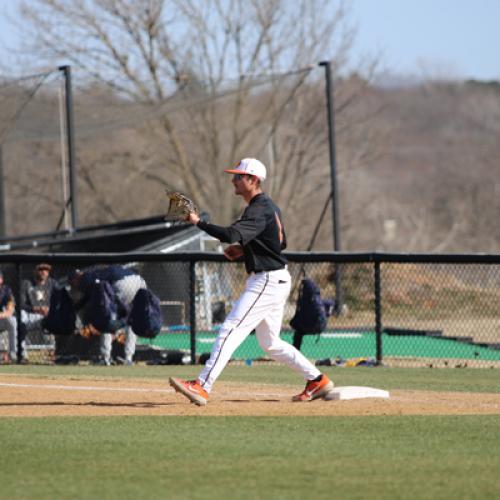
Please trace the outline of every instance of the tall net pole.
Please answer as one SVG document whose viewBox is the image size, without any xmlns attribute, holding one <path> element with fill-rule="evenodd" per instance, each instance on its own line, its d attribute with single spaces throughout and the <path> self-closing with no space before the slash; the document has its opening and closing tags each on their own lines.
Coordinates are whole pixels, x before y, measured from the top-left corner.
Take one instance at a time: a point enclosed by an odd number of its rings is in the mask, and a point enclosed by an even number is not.
<svg viewBox="0 0 500 500">
<path fill-rule="evenodd" d="M 333 247 L 335 252 L 339 252 L 341 248 L 340 239 L 340 233 L 338 219 L 338 204 L 337 185 L 335 135 L 334 97 L 333 94 L 333 85 L 331 73 L 331 65 L 330 61 L 323 61 L 318 64 L 325 68 L 325 81 L 327 108 L 328 127 L 329 137 L 329 148 L 331 181 L 332 211 L 333 237 Z M 339 265 L 335 265 L 335 280 L 336 296 L 335 313 L 340 314 L 343 307 L 343 300 L 341 282 L 341 269 Z"/>
<path fill-rule="evenodd" d="M 64 104 L 64 87 L 65 81 L 61 80 L 61 84 L 59 90 L 59 111 L 60 133 L 61 163 L 61 181 L 63 204 L 63 210 L 62 221 L 64 221 L 64 229 L 70 229 L 70 224 L 68 210 L 68 202 L 70 201 L 68 198 L 67 171 L 67 164 L 65 138 L 67 137 L 67 130 L 64 112 L 65 107 Z"/>
<path fill-rule="evenodd" d="M 58 68 L 63 72 L 65 79 L 66 124 L 67 140 L 67 147 L 69 171 L 70 199 L 71 199 L 71 231 L 77 230 L 78 225 L 77 199 L 76 188 L 76 176 L 74 158 L 75 160 L 74 139 L 73 108 L 72 97 L 71 72 L 71 67 L 67 65 Z"/>
</svg>

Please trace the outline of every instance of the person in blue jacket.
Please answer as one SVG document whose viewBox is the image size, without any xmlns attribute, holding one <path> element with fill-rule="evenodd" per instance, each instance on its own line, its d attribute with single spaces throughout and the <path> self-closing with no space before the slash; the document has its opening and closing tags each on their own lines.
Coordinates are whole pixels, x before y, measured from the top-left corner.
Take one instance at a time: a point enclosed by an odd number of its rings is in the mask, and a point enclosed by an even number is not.
<svg viewBox="0 0 500 500">
<path fill-rule="evenodd" d="M 73 290 L 77 292 L 79 296 L 75 302 L 75 309 L 78 311 L 84 309 L 90 298 L 90 291 L 93 284 L 97 282 L 108 282 L 112 287 L 118 300 L 127 310 L 125 313 L 129 312 L 133 300 L 138 290 L 142 288 L 147 288 L 145 280 L 136 272 L 130 269 L 120 265 L 110 265 L 105 267 L 92 269 L 87 271 L 75 270 L 68 276 L 68 280 Z M 112 361 L 111 357 L 112 347 L 114 336 L 114 332 L 101 332 L 100 339 L 100 346 L 101 364 L 106 365 L 110 365 Z M 125 325 L 125 358 L 119 361 L 127 365 L 132 365 L 136 346 L 136 337 L 130 326 Z"/>
</svg>

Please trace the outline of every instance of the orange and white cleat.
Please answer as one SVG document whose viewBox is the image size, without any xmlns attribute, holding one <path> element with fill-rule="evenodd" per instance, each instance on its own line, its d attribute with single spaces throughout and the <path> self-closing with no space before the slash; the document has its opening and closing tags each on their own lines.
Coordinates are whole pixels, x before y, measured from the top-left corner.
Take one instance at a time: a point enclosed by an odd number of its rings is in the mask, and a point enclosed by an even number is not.
<svg viewBox="0 0 500 500">
<path fill-rule="evenodd" d="M 207 404 L 209 396 L 207 392 L 203 388 L 197 380 L 187 381 L 177 378 L 170 377 L 169 380 L 169 384 L 173 387 L 175 391 L 180 393 L 187 397 L 191 402 L 199 406 L 203 406 Z"/>
<path fill-rule="evenodd" d="M 314 380 L 308 381 L 305 388 L 303 392 L 297 395 L 292 397 L 292 401 L 296 402 L 311 401 L 319 398 L 323 398 L 329 394 L 333 390 L 334 386 L 333 382 L 325 375 L 323 374 L 319 380 Z"/>
</svg>

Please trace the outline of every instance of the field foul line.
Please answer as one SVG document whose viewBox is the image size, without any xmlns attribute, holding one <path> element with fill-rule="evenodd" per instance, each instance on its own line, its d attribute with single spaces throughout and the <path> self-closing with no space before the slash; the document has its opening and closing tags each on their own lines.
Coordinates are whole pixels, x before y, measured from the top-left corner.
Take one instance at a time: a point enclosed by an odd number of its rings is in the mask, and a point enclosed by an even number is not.
<svg viewBox="0 0 500 500">
<path fill-rule="evenodd" d="M 158 393 L 174 393 L 174 389 L 158 389 L 150 388 L 152 389 L 134 388 L 114 388 L 90 386 L 74 386 L 50 384 L 29 384 L 7 383 L 0 383 L 0 387 L 34 388 L 70 390 L 93 391 L 121 392 Z M 278 393 L 255 393 L 235 391 L 231 394 L 242 396 L 250 396 L 250 395 L 262 397 L 268 397 L 273 396 L 282 397 L 286 397 L 288 394 Z"/>
<path fill-rule="evenodd" d="M 112 388 L 106 387 L 84 386 L 70 386 L 64 385 L 44 384 L 27 384 L 5 383 L 0 383 L 0 387 L 36 388 L 52 389 L 71 390 L 96 391 L 128 392 L 152 392 L 169 393 L 174 391 L 171 389 L 152 389 L 130 388 Z"/>
</svg>

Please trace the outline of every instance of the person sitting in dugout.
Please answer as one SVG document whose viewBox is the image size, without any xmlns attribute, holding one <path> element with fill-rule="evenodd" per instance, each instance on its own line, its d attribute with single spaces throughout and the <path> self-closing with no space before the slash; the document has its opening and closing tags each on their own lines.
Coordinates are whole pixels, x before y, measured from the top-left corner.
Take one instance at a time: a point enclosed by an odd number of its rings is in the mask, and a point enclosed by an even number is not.
<svg viewBox="0 0 500 500">
<path fill-rule="evenodd" d="M 3 271 L 0 270 L 0 331 L 7 331 L 8 339 L 8 350 L 6 357 L 8 362 L 15 362 L 17 358 L 17 342 L 18 330 L 17 319 L 15 313 L 15 301 L 14 296 L 10 287 L 4 283 L 4 276 Z"/>
<path fill-rule="evenodd" d="M 47 316 L 49 311 L 51 294 L 57 282 L 50 275 L 53 267 L 47 263 L 42 263 L 35 266 L 33 277 L 22 282 L 21 289 L 20 305 L 21 311 L 21 322 L 19 327 L 18 350 L 18 362 L 27 362 L 26 341 L 26 336 L 38 333 L 38 340 L 49 342 L 48 336 L 44 334 L 42 326 L 43 319 Z"/>
</svg>

